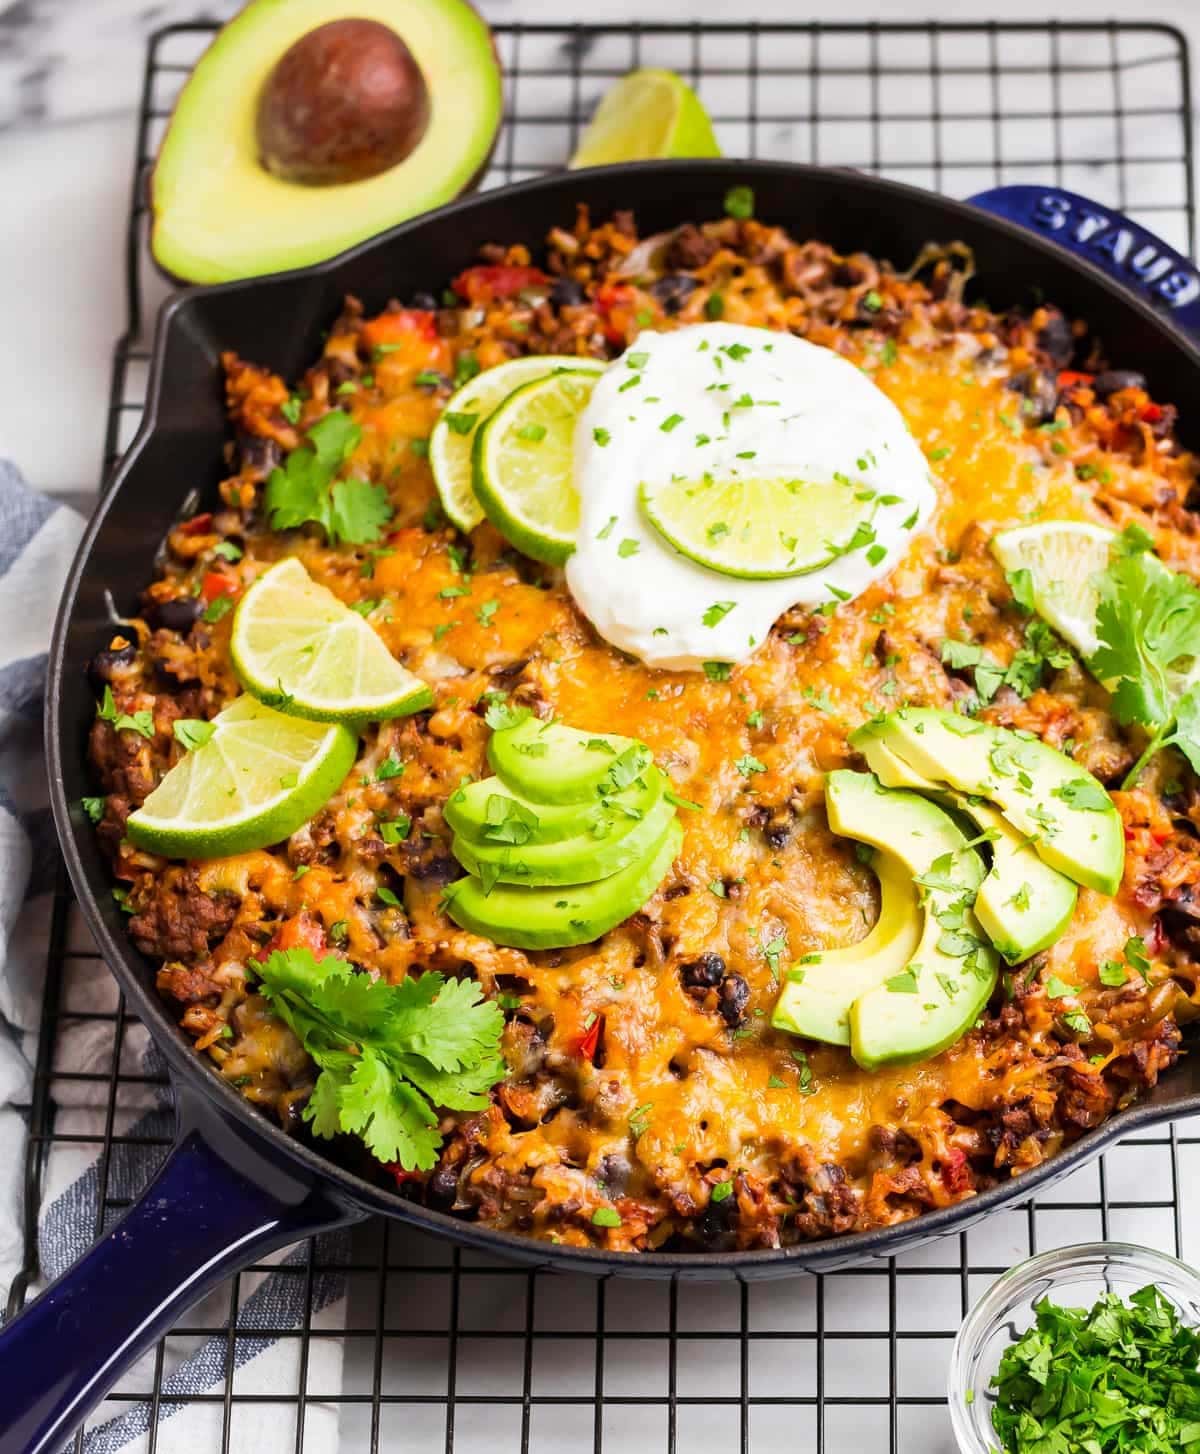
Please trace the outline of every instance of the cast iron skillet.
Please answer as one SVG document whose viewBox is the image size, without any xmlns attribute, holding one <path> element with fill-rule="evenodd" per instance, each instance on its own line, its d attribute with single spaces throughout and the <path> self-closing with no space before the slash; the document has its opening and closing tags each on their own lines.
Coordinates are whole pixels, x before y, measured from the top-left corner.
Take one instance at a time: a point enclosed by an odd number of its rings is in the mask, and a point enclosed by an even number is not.
<svg viewBox="0 0 1200 1454">
<path fill-rule="evenodd" d="M 46 724 L 52 806 L 67 865 L 91 930 L 126 997 L 165 1055 L 175 1087 L 179 1127 L 174 1149 L 151 1186 L 117 1226 L 0 1335 L 0 1454 L 27 1454 L 57 1447 L 130 1363 L 190 1305 L 232 1270 L 311 1233 L 377 1212 L 486 1252 L 538 1266 L 603 1275 L 759 1278 L 834 1268 L 908 1248 L 1044 1188 L 1137 1127 L 1200 1110 L 1200 1064 L 1188 1057 L 1143 1101 L 1046 1164 L 962 1204 L 892 1227 L 775 1251 L 627 1256 L 552 1246 L 476 1226 L 410 1203 L 349 1173 L 283 1133 L 198 1058 L 153 988 L 153 968 L 134 950 L 112 897 L 110 874 L 78 802 L 91 789 L 84 741 L 96 708 L 84 665 L 106 639 L 111 611 L 132 614 L 162 538 L 193 489 L 213 496 L 226 432 L 217 354 L 227 348 L 293 377 L 314 357 L 345 292 L 354 292 L 372 309 L 421 289 L 437 291 L 489 241 L 526 242 L 537 253 L 550 226 L 571 221 L 580 200 L 599 218 L 633 207 L 644 235 L 687 220 L 718 217 L 729 186 L 753 185 L 758 216 L 846 251 L 865 250 L 906 265 L 927 241 L 963 240 L 976 251 L 977 290 L 994 308 L 1047 298 L 1092 323 L 1114 364 L 1144 371 L 1156 395 L 1178 404 L 1184 422 L 1200 417 L 1200 354 L 1186 330 L 1200 324 L 1200 281 L 1191 266 L 1145 232 L 1067 192 L 1028 187 L 1003 189 L 969 205 L 859 174 L 791 165 L 719 161 L 642 164 L 547 177 L 461 202 L 395 229 L 330 262 L 290 274 L 182 293 L 159 319 L 145 423 L 90 524 L 65 590 L 50 655 Z"/>
</svg>

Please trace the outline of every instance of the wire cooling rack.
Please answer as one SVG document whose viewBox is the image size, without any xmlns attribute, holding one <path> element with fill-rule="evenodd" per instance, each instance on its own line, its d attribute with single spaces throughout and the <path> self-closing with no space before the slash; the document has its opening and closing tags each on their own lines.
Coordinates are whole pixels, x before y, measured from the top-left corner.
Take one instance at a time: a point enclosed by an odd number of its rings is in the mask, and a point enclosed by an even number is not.
<svg viewBox="0 0 1200 1454">
<path fill-rule="evenodd" d="M 443 1449 L 449 1454 L 576 1454 L 794 1450 L 809 1454 L 869 1449 L 905 1454 L 951 1454 L 944 1385 L 951 1340 L 965 1312 L 997 1274 L 1034 1251 L 1102 1236 L 1131 1240 L 1200 1261 L 1200 1127 L 1183 1123 L 1127 1141 L 1044 1196 L 908 1255 L 849 1272 L 764 1284 L 638 1283 L 537 1274 L 481 1258 L 378 1221 L 297 1248 L 278 1270 L 283 1290 L 264 1310 L 255 1267 L 192 1313 L 109 1396 L 74 1444 L 77 1450 L 188 1448 L 191 1454 Z M 495 36 L 507 79 L 507 117 L 488 187 L 561 165 L 604 87 L 635 65 L 669 66 L 692 80 L 713 117 L 725 152 L 857 167 L 961 196 L 1003 182 L 1051 180 L 1131 212 L 1183 251 L 1195 251 L 1189 62 L 1184 37 L 1165 25 L 692 25 L 682 26 L 498 25 Z M 43 1272 L 73 1259 L 65 1186 L 89 1166 L 99 1197 L 96 1234 L 127 1206 L 171 1141 L 170 1090 L 141 1029 L 132 1021 L 60 885 L 55 905 L 41 1038 L 29 1118 L 26 1265 L 13 1290 L 13 1311 L 37 1282 L 37 1213 L 51 1230 L 42 1250 Z M 105 470 L 131 439 L 141 415 L 148 357 L 146 327 L 165 286 L 146 264 L 145 178 L 176 93 L 216 26 L 196 22 L 155 34 L 147 55 L 127 253 L 129 329 L 115 351 Z"/>
</svg>

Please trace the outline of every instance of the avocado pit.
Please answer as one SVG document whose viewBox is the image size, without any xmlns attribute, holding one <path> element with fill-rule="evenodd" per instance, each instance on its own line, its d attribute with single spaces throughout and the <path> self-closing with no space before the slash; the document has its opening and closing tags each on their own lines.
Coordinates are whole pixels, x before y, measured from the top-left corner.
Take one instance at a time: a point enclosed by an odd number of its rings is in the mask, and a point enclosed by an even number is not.
<svg viewBox="0 0 1200 1454">
<path fill-rule="evenodd" d="M 423 138 L 430 120 L 430 97 L 424 75 L 403 38 L 384 24 L 371 20 L 350 18 L 332 21 L 304 34 L 281 56 L 262 88 L 255 122 L 260 164 L 275 177 L 310 186 L 328 186 L 369 179 L 395 166 L 409 156 Z"/>
</svg>

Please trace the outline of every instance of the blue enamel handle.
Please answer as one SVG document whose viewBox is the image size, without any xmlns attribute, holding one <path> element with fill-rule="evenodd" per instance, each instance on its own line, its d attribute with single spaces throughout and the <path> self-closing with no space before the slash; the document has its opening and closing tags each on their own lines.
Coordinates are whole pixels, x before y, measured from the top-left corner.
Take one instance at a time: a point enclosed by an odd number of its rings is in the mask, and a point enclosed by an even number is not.
<svg viewBox="0 0 1200 1454">
<path fill-rule="evenodd" d="M 139 1201 L 77 1263 L 0 1332 L 0 1454 L 46 1454 L 59 1449 L 122 1373 L 170 1328 L 179 1315 L 235 1269 L 307 1235 L 357 1218 L 361 1213 L 321 1192 L 291 1163 L 264 1158 L 261 1141 L 252 1147 L 239 1128 L 217 1121 L 211 1112 L 189 1117 L 185 1103 L 183 1128 L 173 1151 Z"/>
<path fill-rule="evenodd" d="M 1200 274 L 1191 262 L 1152 233 L 1115 210 L 1103 207 L 1076 193 L 1055 187 L 1015 185 L 991 189 L 968 199 L 974 206 L 1044 234 L 1073 254 L 1088 261 L 1165 312 L 1175 326 L 1194 337 L 1200 337 Z"/>
</svg>

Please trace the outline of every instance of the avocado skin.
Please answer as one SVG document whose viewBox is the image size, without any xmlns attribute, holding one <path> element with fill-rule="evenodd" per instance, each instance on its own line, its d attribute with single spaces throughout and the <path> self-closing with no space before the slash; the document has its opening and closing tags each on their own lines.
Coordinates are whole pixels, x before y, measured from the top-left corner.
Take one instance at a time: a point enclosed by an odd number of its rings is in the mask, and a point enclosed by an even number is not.
<svg viewBox="0 0 1200 1454">
<path fill-rule="evenodd" d="M 1008 963 L 1020 963 L 1054 943 L 1066 929 L 1075 911 L 1078 890 L 1071 880 L 1039 858 L 1033 846 L 995 808 L 925 778 L 894 753 L 880 734 L 878 724 L 869 724 L 854 735 L 855 743 L 884 786 L 907 788 L 928 794 L 973 822 L 978 829 L 995 835 L 991 844 L 992 864 L 976 896 L 975 913 L 986 934 Z M 1027 900 L 1024 909 L 1018 906 L 1022 899 Z"/>
<path fill-rule="evenodd" d="M 983 938 L 976 918 L 964 901 L 973 898 L 985 874 L 982 859 L 950 816 L 937 805 L 911 791 L 885 788 L 874 775 L 840 770 L 828 775 L 826 792 L 827 810 L 833 830 L 894 854 L 913 875 L 933 879 L 924 886 L 922 935 L 902 974 L 916 982 L 911 992 L 892 987 L 894 979 L 880 984 L 855 999 L 850 1011 L 851 1054 L 865 1070 L 926 1060 L 957 1041 L 978 1016 L 994 989 L 998 970 L 997 955 Z M 945 940 L 952 933 L 975 941 L 969 955 L 951 954 Z M 940 862 L 949 856 L 952 864 L 944 871 Z"/>
<path fill-rule="evenodd" d="M 500 882 L 530 887 L 583 884 L 610 877 L 654 849 L 676 809 L 662 797 L 660 788 L 657 802 L 639 819 L 625 818 L 615 809 L 607 816 L 616 830 L 608 837 L 597 837 L 589 830 L 574 837 L 547 844 L 530 843 L 519 845 L 474 843 L 456 834 L 451 851 L 468 873 L 479 875 L 483 864 L 498 870 Z"/>
<path fill-rule="evenodd" d="M 1078 807 L 1056 795 L 1076 785 L 1104 792 L 1098 781 L 1060 752 L 1037 739 L 948 712 L 922 708 L 902 708 L 878 723 L 868 724 L 851 735 L 851 745 L 860 748 L 874 733 L 914 771 L 940 785 L 991 800 L 1011 825 L 1031 841 L 1040 859 L 1078 883 L 1112 896 L 1120 885 L 1124 864 L 1124 836 L 1121 818 L 1111 800 L 1099 809 Z"/>
<path fill-rule="evenodd" d="M 813 955 L 815 963 L 795 965 L 789 972 L 772 1015 L 772 1027 L 826 1043 L 845 1046 L 851 1045 L 850 1008 L 858 996 L 902 970 L 914 954 L 923 925 L 923 914 L 910 871 L 892 854 L 879 850 L 873 864 L 880 886 L 880 911 L 875 924 L 861 942 Z"/>
<path fill-rule="evenodd" d="M 672 815 L 659 841 L 646 856 L 604 880 L 562 889 L 538 888 L 498 884 L 485 896 L 479 879 L 471 876 L 450 884 L 446 897 L 446 911 L 459 926 L 503 945 L 530 950 L 567 947 L 593 942 L 642 907 L 670 868 L 681 847 L 683 832 L 677 817 Z"/>
</svg>

